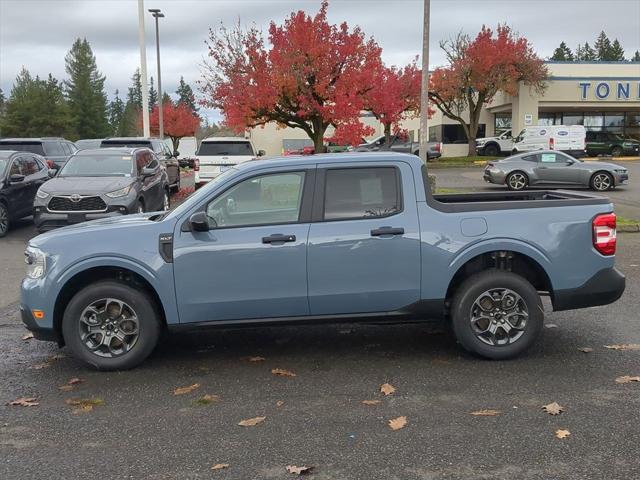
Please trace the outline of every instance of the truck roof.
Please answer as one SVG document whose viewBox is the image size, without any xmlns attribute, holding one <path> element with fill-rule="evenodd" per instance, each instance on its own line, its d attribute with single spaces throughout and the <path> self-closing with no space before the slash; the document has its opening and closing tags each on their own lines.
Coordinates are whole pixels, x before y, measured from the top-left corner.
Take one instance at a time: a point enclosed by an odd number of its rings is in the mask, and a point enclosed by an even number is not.
<svg viewBox="0 0 640 480">
<path fill-rule="evenodd" d="M 419 157 L 411 154 L 392 152 L 344 152 L 342 153 L 332 153 L 309 155 L 297 155 L 261 158 L 257 160 L 242 163 L 237 165 L 237 169 L 250 169 L 267 165 L 280 166 L 293 165 L 311 165 L 321 163 L 327 163 L 364 162 L 403 161 L 412 164 L 417 167 L 421 167 L 422 163 Z"/>
</svg>

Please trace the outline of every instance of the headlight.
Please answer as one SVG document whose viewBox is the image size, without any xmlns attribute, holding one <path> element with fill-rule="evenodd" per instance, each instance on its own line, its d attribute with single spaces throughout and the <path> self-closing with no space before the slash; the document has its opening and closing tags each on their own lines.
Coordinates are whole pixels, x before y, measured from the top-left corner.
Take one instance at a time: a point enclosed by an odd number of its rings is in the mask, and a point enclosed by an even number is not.
<svg viewBox="0 0 640 480">
<path fill-rule="evenodd" d="M 627 172 L 627 170 L 625 169 L 616 169 L 615 172 L 619 174 L 626 174 Z"/>
<path fill-rule="evenodd" d="M 127 186 L 118 190 L 104 194 L 108 197 L 113 198 L 115 198 L 122 197 L 128 195 L 131 189 L 132 185 L 131 184 Z"/>
<path fill-rule="evenodd" d="M 39 189 L 36 194 L 37 197 L 41 199 L 45 199 L 49 197 L 50 195 L 46 192 L 45 192 L 41 189 Z"/>
<path fill-rule="evenodd" d="M 46 257 L 44 253 L 37 248 L 29 246 L 25 252 L 25 262 L 27 265 L 26 274 L 28 278 L 37 279 L 43 277 L 46 271 Z"/>
</svg>

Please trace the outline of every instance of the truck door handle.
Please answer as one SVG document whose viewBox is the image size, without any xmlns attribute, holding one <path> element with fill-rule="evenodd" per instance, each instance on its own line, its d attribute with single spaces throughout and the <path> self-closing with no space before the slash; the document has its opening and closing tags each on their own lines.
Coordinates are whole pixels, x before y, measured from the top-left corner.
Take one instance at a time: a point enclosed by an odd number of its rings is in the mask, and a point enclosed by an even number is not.
<svg viewBox="0 0 640 480">
<path fill-rule="evenodd" d="M 265 236 L 267 237 L 262 237 L 262 243 L 267 244 L 283 242 L 294 242 L 296 241 L 296 237 L 297 236 L 293 235 L 273 234 L 275 235 Z"/>
<path fill-rule="evenodd" d="M 371 230 L 370 234 L 372 236 L 395 235 L 403 235 L 404 233 L 404 228 L 384 227 L 379 227 L 381 228 Z"/>
</svg>

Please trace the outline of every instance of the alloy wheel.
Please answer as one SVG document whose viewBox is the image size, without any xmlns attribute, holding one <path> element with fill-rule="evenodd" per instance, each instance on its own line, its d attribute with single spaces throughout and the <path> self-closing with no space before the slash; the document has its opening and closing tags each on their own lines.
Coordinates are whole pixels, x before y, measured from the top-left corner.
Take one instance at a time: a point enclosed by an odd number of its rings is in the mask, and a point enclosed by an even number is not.
<svg viewBox="0 0 640 480">
<path fill-rule="evenodd" d="M 600 173 L 595 176 L 593 180 L 593 185 L 596 190 L 601 191 L 605 191 L 611 188 L 611 179 L 609 175 L 604 173 Z"/>
<path fill-rule="evenodd" d="M 479 340 L 488 345 L 495 346 L 511 345 L 524 335 L 529 315 L 528 308 L 522 297 L 514 291 L 506 288 L 495 288 L 486 291 L 477 297 L 471 307 L 470 318 L 471 327 L 473 332 Z"/>
<path fill-rule="evenodd" d="M 2 205 L 0 205 L 0 236 L 4 236 L 8 230 L 9 226 L 8 212 L 7 212 L 6 208 Z"/>
<path fill-rule="evenodd" d="M 527 182 L 526 178 L 523 174 L 519 173 L 515 173 L 509 176 L 509 186 L 514 190 L 521 190 L 525 187 Z"/>
<path fill-rule="evenodd" d="M 139 320 L 137 314 L 131 306 L 120 300 L 112 298 L 105 298 L 93 302 L 85 308 L 80 316 L 79 327 L 79 334 L 82 342 L 89 351 L 98 356 L 108 358 L 116 357 L 127 353 L 135 346 L 139 337 Z"/>
</svg>

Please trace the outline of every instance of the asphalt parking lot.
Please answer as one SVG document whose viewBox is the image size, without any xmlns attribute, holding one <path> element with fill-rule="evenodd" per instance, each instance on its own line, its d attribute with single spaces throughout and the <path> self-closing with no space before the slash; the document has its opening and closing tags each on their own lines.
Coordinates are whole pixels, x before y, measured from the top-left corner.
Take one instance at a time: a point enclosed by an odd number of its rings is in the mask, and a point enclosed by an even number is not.
<svg viewBox="0 0 640 480">
<path fill-rule="evenodd" d="M 438 325 L 339 325 L 227 329 L 168 337 L 147 362 L 134 371 L 106 373 L 90 371 L 52 344 L 26 339 L 17 314 L 17 287 L 23 274 L 22 253 L 26 241 L 35 233 L 25 219 L 0 244 L 0 479 L 62 478 L 245 479 L 293 478 L 285 469 L 286 465 L 314 466 L 309 478 L 326 479 L 640 479 L 640 382 L 616 383 L 618 376 L 640 376 L 640 350 L 613 350 L 603 346 L 640 344 L 640 234 L 620 234 L 617 265 L 627 276 L 627 291 L 614 305 L 576 311 L 548 313 L 542 341 L 520 359 L 502 362 L 480 360 L 462 352 L 446 329 Z M 19 397 L 36 397 L 37 406 L 25 407 L 6 405 Z M 561 415 L 551 416 L 540 407 L 555 401 L 565 408 Z M 406 416 L 407 426 L 396 431 L 389 429 L 388 420 Z M 385 397 L 379 390 L 384 382 L 395 386 L 395 392 Z M 266 417 L 255 426 L 238 426 L 241 420 Z M 297 376 L 275 376 L 271 369 L 286 369 Z M 492 416 L 475 416 L 470 413 L 488 409 L 498 411 Z M 571 435 L 561 440 L 555 437 L 557 430 L 568 430 Z M 214 464 L 228 464 L 227 469 L 211 470 Z M 174 389 L 187 386 L 187 393 L 176 395 Z M 365 406 L 363 400 L 378 401 Z"/>
</svg>

